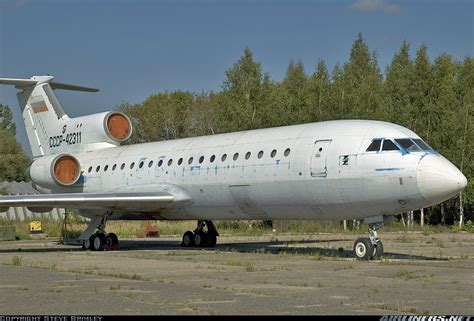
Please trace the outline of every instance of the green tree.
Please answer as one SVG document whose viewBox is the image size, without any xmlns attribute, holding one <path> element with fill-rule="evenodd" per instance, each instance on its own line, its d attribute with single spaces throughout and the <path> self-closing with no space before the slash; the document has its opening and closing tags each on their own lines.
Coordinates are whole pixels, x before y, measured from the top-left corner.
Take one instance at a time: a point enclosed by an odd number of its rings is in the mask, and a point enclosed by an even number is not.
<svg viewBox="0 0 474 321">
<path fill-rule="evenodd" d="M 348 111 L 345 107 L 344 102 L 346 98 L 344 85 L 343 71 L 339 64 L 340 63 L 336 63 L 332 71 L 331 76 L 331 83 L 329 87 L 329 107 L 330 105 L 329 119 L 342 119 L 349 118 Z"/>
<path fill-rule="evenodd" d="M 31 162 L 31 160 L 26 156 L 12 131 L 9 129 L 0 128 L 0 133 L 0 181 L 23 181 L 28 179 L 27 169 Z"/>
<path fill-rule="evenodd" d="M 321 59 L 319 59 L 315 71 L 308 81 L 309 93 L 308 92 L 309 100 L 308 104 L 309 106 L 309 111 L 308 111 L 312 121 L 321 121 L 325 120 L 330 119 L 329 111 L 330 105 L 329 106 L 330 96 L 330 77 L 325 62 Z"/>
<path fill-rule="evenodd" d="M 411 90 L 410 90 L 413 107 L 415 113 L 412 116 L 412 124 L 408 127 L 427 140 L 429 140 L 431 129 L 432 98 L 433 82 L 433 70 L 427 54 L 427 47 L 423 44 L 418 50 L 416 54 L 414 69 L 414 72 L 411 84 Z"/>
<path fill-rule="evenodd" d="M 460 107 L 456 91 L 458 74 L 459 69 L 452 59 L 450 55 L 444 54 L 436 58 L 433 65 L 433 84 L 431 92 L 430 107 L 428 116 L 429 136 L 433 145 L 444 155 L 448 158 L 455 164 L 459 166 L 460 162 L 458 150 L 461 144 L 459 139 L 460 135 L 453 135 L 453 133 L 461 133 L 463 127 L 456 117 L 459 115 Z"/>
<path fill-rule="evenodd" d="M 384 91 L 386 95 L 387 103 L 388 121 L 395 122 L 410 127 L 413 118 L 414 112 L 410 94 L 414 69 L 414 64 L 409 55 L 409 45 L 405 40 L 400 49 L 394 56 L 389 66 L 386 70 L 386 80 L 384 84 Z"/>
<path fill-rule="evenodd" d="M 459 139 L 457 152 L 460 162 L 458 166 L 468 179 L 468 184 L 465 190 L 460 197 L 460 206 L 464 207 L 464 221 L 474 220 L 474 210 L 472 210 L 474 202 L 474 181 L 473 176 L 474 172 L 473 149 L 471 148 L 474 137 L 474 117 L 473 113 L 474 107 L 474 87 L 471 85 L 474 84 L 474 58 L 470 57 L 466 57 L 462 63 L 458 78 L 457 89 L 458 101 L 461 103 L 457 113 L 456 121 L 461 128 L 455 135 Z"/>
<path fill-rule="evenodd" d="M 0 104 L 0 129 L 3 129 L 8 131 L 14 134 L 16 133 L 16 127 L 14 122 L 13 121 L 12 117 L 12 113 L 8 105 L 6 105 Z"/>
<path fill-rule="evenodd" d="M 352 47 L 349 60 L 344 66 L 343 71 L 343 79 L 342 83 L 344 94 L 344 98 L 342 102 L 344 109 L 347 113 L 346 117 L 353 118 L 358 118 L 377 119 L 382 120 L 386 117 L 384 109 L 384 104 L 382 90 L 382 76 L 379 70 L 375 53 L 370 53 L 367 45 L 362 37 L 360 32 Z"/>
<path fill-rule="evenodd" d="M 221 130 L 225 132 L 230 131 L 257 128 L 261 126 L 260 112 L 264 103 L 268 98 L 270 82 L 269 76 L 262 73 L 261 64 L 254 61 L 252 52 L 246 47 L 243 55 L 231 68 L 226 71 L 226 78 L 223 83 L 223 104 L 219 109 L 219 119 L 221 122 Z"/>
<path fill-rule="evenodd" d="M 310 120 L 308 113 L 308 105 L 309 101 L 308 96 L 309 90 L 307 78 L 301 61 L 295 62 L 291 60 L 284 79 L 281 83 L 274 84 L 270 93 L 271 98 L 264 107 L 263 121 L 265 122 L 265 126 L 279 126 L 296 124 L 306 122 Z"/>
<path fill-rule="evenodd" d="M 194 100 L 194 96 L 191 92 L 176 91 L 169 93 L 161 93 L 149 96 L 142 104 L 131 105 L 125 104 L 117 107 L 127 114 L 132 120 L 134 127 L 131 142 L 137 143 L 173 139 L 186 137 L 189 129 L 189 124 L 192 120 L 189 113 Z"/>
</svg>

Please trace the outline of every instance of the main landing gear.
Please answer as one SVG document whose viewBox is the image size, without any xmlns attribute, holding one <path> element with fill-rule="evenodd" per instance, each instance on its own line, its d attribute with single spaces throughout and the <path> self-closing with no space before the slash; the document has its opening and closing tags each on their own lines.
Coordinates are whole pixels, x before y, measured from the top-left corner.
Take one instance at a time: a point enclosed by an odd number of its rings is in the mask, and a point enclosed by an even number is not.
<svg viewBox="0 0 474 321">
<path fill-rule="evenodd" d="M 101 251 L 106 250 L 114 250 L 118 249 L 118 245 L 119 243 L 117 235 L 113 233 L 106 233 L 105 228 L 106 222 L 108 218 L 112 213 L 108 211 L 103 217 L 99 217 L 92 219 L 88 227 L 84 232 L 79 238 L 80 241 L 82 241 L 82 248 L 85 250 Z"/>
<path fill-rule="evenodd" d="M 198 220 L 197 228 L 193 231 L 188 231 L 184 233 L 182 241 L 182 247 L 215 247 L 217 240 L 217 236 L 219 236 L 218 232 L 215 226 L 212 221 Z"/>
<path fill-rule="evenodd" d="M 381 240 L 378 238 L 378 234 L 376 230 L 379 226 L 375 224 L 369 224 L 369 228 L 368 230 L 369 234 L 369 238 L 359 238 L 355 241 L 354 246 L 354 252 L 357 259 L 365 260 L 376 259 L 380 259 L 384 252 L 383 244 Z"/>
</svg>

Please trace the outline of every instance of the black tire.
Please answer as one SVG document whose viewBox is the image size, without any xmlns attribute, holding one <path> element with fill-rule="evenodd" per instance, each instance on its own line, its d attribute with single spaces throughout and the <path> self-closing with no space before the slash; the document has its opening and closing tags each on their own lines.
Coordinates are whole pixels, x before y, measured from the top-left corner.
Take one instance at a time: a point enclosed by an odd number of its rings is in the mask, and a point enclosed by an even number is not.
<svg viewBox="0 0 474 321">
<path fill-rule="evenodd" d="M 99 233 L 94 236 L 92 244 L 92 247 L 94 251 L 102 251 L 104 247 L 106 238 L 104 234 L 103 233 Z"/>
<path fill-rule="evenodd" d="M 182 246 L 186 247 L 190 247 L 194 245 L 194 233 L 190 231 L 188 231 L 184 233 L 182 241 Z"/>
<path fill-rule="evenodd" d="M 205 233 L 197 233 L 194 235 L 193 244 L 193 245 L 197 247 L 201 247 L 206 244 L 206 238 L 204 234 Z"/>
<path fill-rule="evenodd" d="M 84 240 L 82 245 L 82 249 L 85 250 L 94 250 L 93 247 L 93 240 L 96 234 L 92 234 L 88 240 Z"/>
<path fill-rule="evenodd" d="M 109 233 L 106 238 L 106 245 L 110 248 L 118 245 L 118 239 L 117 235 L 113 233 Z"/>
<path fill-rule="evenodd" d="M 213 234 L 210 234 L 208 238 L 209 238 L 208 242 L 208 246 L 211 247 L 215 247 L 217 242 L 217 236 Z"/>
<path fill-rule="evenodd" d="M 384 252 L 384 249 L 382 241 L 379 240 L 375 245 L 374 248 L 375 248 L 374 251 L 373 259 L 379 259 L 383 256 Z"/>
<path fill-rule="evenodd" d="M 362 260 L 368 260 L 372 258 L 374 254 L 374 250 L 375 250 L 373 245 L 369 238 L 360 238 L 355 241 L 354 246 L 354 253 L 356 258 Z"/>
</svg>

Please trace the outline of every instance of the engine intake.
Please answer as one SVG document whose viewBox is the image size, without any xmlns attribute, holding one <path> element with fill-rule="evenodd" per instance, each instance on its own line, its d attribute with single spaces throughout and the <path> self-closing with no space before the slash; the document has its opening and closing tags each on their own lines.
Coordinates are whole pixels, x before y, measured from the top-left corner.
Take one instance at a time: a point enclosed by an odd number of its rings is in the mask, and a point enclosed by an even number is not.
<svg viewBox="0 0 474 321">
<path fill-rule="evenodd" d="M 30 168 L 30 175 L 34 183 L 42 187 L 49 188 L 65 187 L 73 185 L 79 180 L 81 173 L 81 169 L 79 161 L 73 156 L 69 154 L 60 154 L 58 155 L 52 155 L 41 157 L 34 161 Z"/>
<path fill-rule="evenodd" d="M 108 135 L 110 138 L 119 142 L 123 142 L 129 138 L 131 134 L 132 125 L 130 119 L 124 114 L 120 112 L 110 112 L 104 119 L 104 126 Z"/>
<path fill-rule="evenodd" d="M 70 155 L 61 155 L 54 160 L 52 166 L 53 170 L 53 177 L 60 185 L 67 186 L 71 185 L 77 182 L 79 178 L 80 174 L 80 165 L 77 159 Z"/>
</svg>

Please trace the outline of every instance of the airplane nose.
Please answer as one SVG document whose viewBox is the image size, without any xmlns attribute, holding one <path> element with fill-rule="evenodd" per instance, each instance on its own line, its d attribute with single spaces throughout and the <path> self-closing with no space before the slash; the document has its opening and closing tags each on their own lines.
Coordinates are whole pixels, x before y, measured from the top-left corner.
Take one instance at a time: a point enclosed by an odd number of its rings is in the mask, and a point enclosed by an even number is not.
<svg viewBox="0 0 474 321">
<path fill-rule="evenodd" d="M 418 187 L 423 196 L 432 204 L 436 204 L 451 198 L 464 189 L 467 184 L 467 179 L 453 164 L 443 157 L 439 155 L 427 155 L 420 160 L 417 169 L 417 181 Z"/>
</svg>

